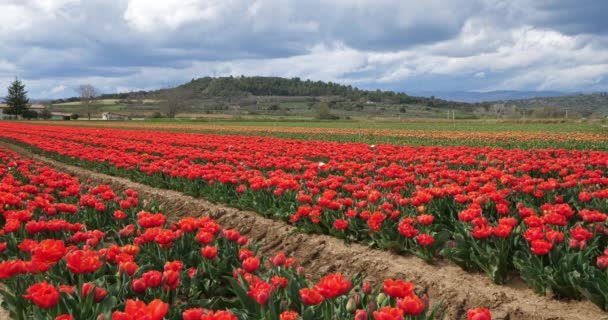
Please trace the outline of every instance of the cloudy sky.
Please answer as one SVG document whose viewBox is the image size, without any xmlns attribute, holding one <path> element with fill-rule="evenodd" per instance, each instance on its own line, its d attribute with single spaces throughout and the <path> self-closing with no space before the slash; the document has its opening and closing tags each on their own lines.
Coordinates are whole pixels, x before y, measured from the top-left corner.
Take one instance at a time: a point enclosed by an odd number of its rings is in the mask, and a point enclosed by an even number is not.
<svg viewBox="0 0 608 320">
<path fill-rule="evenodd" d="M 78 84 L 89 83 L 108 93 L 171 86 L 202 76 L 247 75 L 267 75 L 339 82 L 372 89 L 378 88 L 405 91 L 474 91 L 509 90 L 608 91 L 608 2 L 604 0 L 326 0 L 0 0 L 0 91 L 16 76 L 24 80 L 33 98 L 74 96 Z"/>
</svg>

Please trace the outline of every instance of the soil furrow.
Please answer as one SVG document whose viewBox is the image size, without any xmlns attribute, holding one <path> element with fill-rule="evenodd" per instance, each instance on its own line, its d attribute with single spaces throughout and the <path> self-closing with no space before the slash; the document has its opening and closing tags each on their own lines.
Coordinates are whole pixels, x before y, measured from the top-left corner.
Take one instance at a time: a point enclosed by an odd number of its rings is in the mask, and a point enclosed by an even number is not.
<svg viewBox="0 0 608 320">
<path fill-rule="evenodd" d="M 178 220 L 181 216 L 192 215 L 208 215 L 214 218 L 225 227 L 238 229 L 251 238 L 262 241 L 261 253 L 267 257 L 282 251 L 296 258 L 306 270 L 312 279 L 318 279 L 318 275 L 330 272 L 340 272 L 349 276 L 358 273 L 364 273 L 371 282 L 379 282 L 386 278 L 401 278 L 414 282 L 431 296 L 431 302 L 438 302 L 441 298 L 447 313 L 446 319 L 463 319 L 468 308 L 487 307 L 492 309 L 493 319 L 527 320 L 531 319 L 546 320 L 550 319 L 575 320 L 608 319 L 608 313 L 604 312 L 588 301 L 560 301 L 537 295 L 520 282 L 502 286 L 493 284 L 485 275 L 468 273 L 451 263 L 443 260 L 431 266 L 415 256 L 404 256 L 370 248 L 359 244 L 346 244 L 342 241 L 325 235 L 297 234 L 295 228 L 283 222 L 269 219 L 250 211 L 245 211 L 216 204 L 177 192 L 153 187 L 122 178 L 99 173 L 79 167 L 68 165 L 30 152 L 20 147 L 4 142 L 0 142 L 0 147 L 5 147 L 26 157 L 35 159 L 57 169 L 79 177 L 83 181 L 91 180 L 94 184 L 109 184 L 117 191 L 129 188 L 137 189 L 143 198 L 157 201 L 165 213 L 170 213 L 173 220 Z"/>
</svg>

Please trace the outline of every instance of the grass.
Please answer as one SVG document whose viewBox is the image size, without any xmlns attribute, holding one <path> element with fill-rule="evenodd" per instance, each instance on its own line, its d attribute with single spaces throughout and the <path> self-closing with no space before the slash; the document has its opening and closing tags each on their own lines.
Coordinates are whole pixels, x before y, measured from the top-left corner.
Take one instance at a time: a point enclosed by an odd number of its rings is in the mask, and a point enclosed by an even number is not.
<svg viewBox="0 0 608 320">
<path fill-rule="evenodd" d="M 249 120 L 238 119 L 232 120 L 228 119 L 216 120 L 158 119 L 150 119 L 145 122 L 204 124 L 210 124 L 222 126 L 234 126 L 245 127 L 249 126 L 262 127 L 291 127 L 314 128 L 342 128 L 365 129 L 392 129 L 415 130 L 450 131 L 485 132 L 598 132 L 608 134 L 608 128 L 604 127 L 599 123 L 570 122 L 562 123 L 551 123 L 529 122 L 520 123 L 512 122 L 504 122 L 493 120 L 474 120 L 464 121 L 458 120 L 453 122 L 433 120 L 427 121 L 415 121 L 411 122 L 406 120 L 402 122 L 392 121 L 318 121 L 311 118 L 299 117 L 276 117 L 270 121 L 265 119 L 257 120 L 253 119 Z"/>
<path fill-rule="evenodd" d="M 102 105 L 95 107 L 91 108 L 92 112 L 109 112 L 122 111 L 129 107 L 126 105 L 115 104 L 113 105 Z M 72 105 L 62 106 L 52 105 L 52 111 L 75 112 L 73 113 L 86 112 L 86 109 L 79 104 L 77 105 Z"/>
<path fill-rule="evenodd" d="M 116 102 L 120 100 L 116 99 L 102 99 L 100 100 L 96 100 L 96 104 L 99 105 L 112 105 L 116 104 Z M 69 102 L 54 104 L 51 106 L 61 107 L 72 106 L 76 106 L 80 107 L 81 103 L 80 101 L 77 101 L 73 102 Z"/>
</svg>

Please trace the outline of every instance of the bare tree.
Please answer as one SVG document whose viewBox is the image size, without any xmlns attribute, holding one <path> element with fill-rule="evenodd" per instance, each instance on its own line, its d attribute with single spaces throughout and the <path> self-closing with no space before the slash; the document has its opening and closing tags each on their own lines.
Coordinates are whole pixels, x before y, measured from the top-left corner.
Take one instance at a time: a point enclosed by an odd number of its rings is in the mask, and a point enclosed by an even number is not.
<svg viewBox="0 0 608 320">
<path fill-rule="evenodd" d="M 174 118 L 180 112 L 184 111 L 187 106 L 187 102 L 191 95 L 192 91 L 184 88 L 175 87 L 177 88 L 167 88 L 160 91 L 160 98 L 161 102 L 162 110 L 168 118 Z"/>
<path fill-rule="evenodd" d="M 81 105 L 86 108 L 88 119 L 89 121 L 91 118 L 91 109 L 94 109 L 95 100 L 98 95 L 97 89 L 92 85 L 88 84 L 84 84 L 79 86 L 77 90 L 81 100 Z"/>
<path fill-rule="evenodd" d="M 496 116 L 497 119 L 503 115 L 505 111 L 505 104 L 503 103 L 496 103 L 491 106 L 492 112 L 494 112 Z"/>
</svg>

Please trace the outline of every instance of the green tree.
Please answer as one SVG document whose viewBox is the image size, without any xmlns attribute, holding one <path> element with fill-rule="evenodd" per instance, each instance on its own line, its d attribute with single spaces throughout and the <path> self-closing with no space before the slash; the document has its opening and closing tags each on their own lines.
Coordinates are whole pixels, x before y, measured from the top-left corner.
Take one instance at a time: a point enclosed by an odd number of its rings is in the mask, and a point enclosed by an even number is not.
<svg viewBox="0 0 608 320">
<path fill-rule="evenodd" d="M 40 118 L 47 120 L 52 118 L 52 114 L 48 107 L 45 107 L 40 113 Z"/>
<path fill-rule="evenodd" d="M 39 113 L 33 110 L 26 110 L 22 113 L 22 117 L 29 120 L 30 119 L 37 119 L 39 115 L 37 114 Z"/>
<path fill-rule="evenodd" d="M 321 120 L 335 120 L 339 118 L 340 117 L 334 116 L 336 115 L 331 114 L 330 110 L 329 105 L 328 103 L 323 101 L 319 103 L 317 111 L 317 118 Z"/>
<path fill-rule="evenodd" d="M 29 100 L 27 97 L 27 91 L 25 91 L 25 86 L 19 79 L 15 79 L 8 88 L 8 94 L 4 100 L 8 107 L 5 111 L 6 114 L 13 115 L 23 115 L 29 108 Z"/>
</svg>

